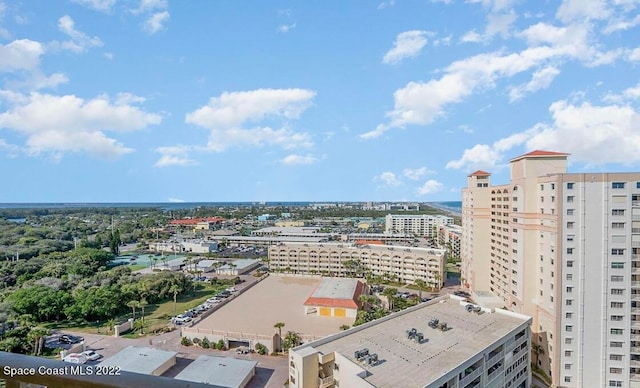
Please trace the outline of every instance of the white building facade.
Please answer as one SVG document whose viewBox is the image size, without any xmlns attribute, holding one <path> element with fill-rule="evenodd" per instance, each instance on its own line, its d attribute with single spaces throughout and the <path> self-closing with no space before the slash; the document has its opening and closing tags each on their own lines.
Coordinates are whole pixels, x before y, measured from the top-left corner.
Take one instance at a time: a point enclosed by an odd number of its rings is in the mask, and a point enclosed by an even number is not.
<svg viewBox="0 0 640 388">
<path fill-rule="evenodd" d="M 503 300 L 506 308 L 533 316 L 533 340 L 544 349 L 538 356 L 538 366 L 551 376 L 554 385 L 560 387 L 640 387 L 640 307 L 640 263 L 640 173 L 566 173 L 567 154 L 543 151 L 535 151 L 511 160 L 511 179 L 508 185 L 492 186 L 488 174 L 470 175 L 467 188 L 463 190 L 462 276 L 472 291 L 489 291 Z"/>
<path fill-rule="evenodd" d="M 439 215 L 408 215 L 388 214 L 385 219 L 385 233 L 409 233 L 420 236 L 432 237 L 436 236 L 438 226 L 453 224 L 454 219 L 450 217 Z"/>
<path fill-rule="evenodd" d="M 366 269 L 370 270 L 373 275 L 383 275 L 387 273 L 395 275 L 399 281 L 406 283 L 412 283 L 417 279 L 421 279 L 436 288 L 440 288 L 445 278 L 445 250 L 385 245 L 366 245 L 323 243 L 310 244 L 298 243 L 286 243 L 270 246 L 268 253 L 270 270 L 293 272 L 301 274 L 318 274 L 338 276 L 343 276 L 349 274 L 349 268 L 343 264 L 350 261 L 358 261 Z"/>
</svg>

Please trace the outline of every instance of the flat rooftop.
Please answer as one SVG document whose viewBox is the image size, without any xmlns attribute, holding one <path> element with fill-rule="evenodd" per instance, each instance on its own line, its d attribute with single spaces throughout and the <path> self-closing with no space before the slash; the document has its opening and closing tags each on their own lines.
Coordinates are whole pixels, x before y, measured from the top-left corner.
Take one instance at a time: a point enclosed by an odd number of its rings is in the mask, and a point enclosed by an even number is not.
<svg viewBox="0 0 640 388">
<path fill-rule="evenodd" d="M 346 299 L 352 299 L 356 290 L 358 283 L 358 279 L 344 278 L 323 278 L 320 283 L 310 297 L 317 298 Z"/>
<path fill-rule="evenodd" d="M 101 366 L 116 366 L 126 371 L 150 375 L 158 368 L 172 358 L 175 358 L 177 354 L 176 352 L 160 350 L 154 348 L 130 346 L 98 364 Z"/>
<path fill-rule="evenodd" d="M 452 297 L 441 297 L 365 325 L 353 328 L 345 332 L 301 346 L 302 349 L 307 346 L 312 347 L 324 355 L 336 351 L 356 364 L 361 365 L 354 356 L 355 351 L 368 348 L 370 353 L 377 353 L 380 361 L 376 366 L 362 367 L 370 373 L 364 380 L 377 387 L 405 387 L 426 386 L 474 356 L 522 325 L 529 323 L 529 317 L 500 310 L 479 314 L 467 312 L 465 308 L 466 303 Z M 428 322 L 433 318 L 437 318 L 441 322 L 446 322 L 451 329 L 445 332 L 428 327 Z M 406 331 L 413 328 L 424 335 L 425 340 L 420 344 L 406 338 Z"/>
<path fill-rule="evenodd" d="M 228 357 L 222 357 L 201 355 L 173 378 L 193 382 L 204 383 L 220 387 L 229 387 L 233 388 L 240 387 L 248 375 L 253 374 L 255 368 L 258 362 L 257 361 L 236 359 Z"/>
<path fill-rule="evenodd" d="M 237 332 L 271 336 L 278 331 L 274 328 L 274 324 L 278 322 L 286 323 L 282 330 L 283 335 L 288 331 L 293 331 L 305 335 L 309 335 L 320 338 L 340 331 L 340 325 L 353 325 L 355 318 L 323 317 L 311 314 L 304 314 L 304 302 L 320 282 L 320 277 L 301 277 L 284 275 L 270 274 L 268 277 L 232 300 L 193 327 L 220 331 Z"/>
</svg>

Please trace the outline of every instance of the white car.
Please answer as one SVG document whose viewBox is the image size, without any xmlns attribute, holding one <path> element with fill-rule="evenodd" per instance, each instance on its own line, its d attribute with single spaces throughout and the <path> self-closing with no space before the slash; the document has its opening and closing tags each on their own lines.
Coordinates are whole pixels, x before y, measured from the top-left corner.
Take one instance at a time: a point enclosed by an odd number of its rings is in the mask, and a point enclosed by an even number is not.
<svg viewBox="0 0 640 388">
<path fill-rule="evenodd" d="M 182 315 L 179 315 L 174 318 L 174 322 L 178 323 L 182 323 L 189 322 L 193 319 L 191 317 Z"/>
<path fill-rule="evenodd" d="M 227 288 L 226 291 L 233 293 L 237 291 L 234 287 L 229 287 L 231 288 Z"/>
<path fill-rule="evenodd" d="M 84 364 L 87 362 L 87 358 L 84 354 L 80 353 L 72 353 L 70 354 L 69 354 L 63 358 L 63 361 L 66 362 L 77 364 Z"/>
<path fill-rule="evenodd" d="M 101 358 L 103 356 L 93 351 L 95 350 L 88 350 L 81 353 L 90 361 L 95 361 Z"/>
</svg>

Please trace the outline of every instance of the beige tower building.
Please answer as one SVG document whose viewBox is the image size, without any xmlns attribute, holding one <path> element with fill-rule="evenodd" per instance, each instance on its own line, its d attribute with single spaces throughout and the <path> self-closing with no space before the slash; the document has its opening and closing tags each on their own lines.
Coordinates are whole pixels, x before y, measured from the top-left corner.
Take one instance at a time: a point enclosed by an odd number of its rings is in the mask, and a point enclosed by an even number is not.
<svg viewBox="0 0 640 388">
<path fill-rule="evenodd" d="M 473 291 L 489 291 L 502 300 L 505 307 L 533 317 L 532 330 L 534 344 L 540 345 L 542 350 L 537 356 L 538 366 L 551 376 L 555 387 L 640 387 L 640 173 L 567 173 L 567 154 L 547 151 L 534 151 L 510 160 L 511 178 L 509 184 L 497 186 L 491 184 L 489 173 L 478 171 L 468 176 L 468 187 L 463 190 L 463 233 L 461 245 L 462 273 L 466 286 Z"/>
</svg>

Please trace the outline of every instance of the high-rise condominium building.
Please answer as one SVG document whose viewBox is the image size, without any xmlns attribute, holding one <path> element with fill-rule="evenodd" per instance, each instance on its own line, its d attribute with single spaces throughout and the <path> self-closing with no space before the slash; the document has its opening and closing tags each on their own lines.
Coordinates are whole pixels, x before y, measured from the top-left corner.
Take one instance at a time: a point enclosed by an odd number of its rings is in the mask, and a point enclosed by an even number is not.
<svg viewBox="0 0 640 388">
<path fill-rule="evenodd" d="M 640 387 L 640 173 L 567 173 L 567 154 L 547 151 L 534 151 L 510 160 L 511 178 L 507 185 L 492 185 L 489 172 L 477 171 L 468 176 L 468 187 L 463 190 L 463 232 L 461 246 L 463 284 L 474 291 L 489 291 L 501 299 L 509 310 L 533 316 L 534 362 L 551 377 L 556 387 Z"/>
<path fill-rule="evenodd" d="M 439 225 L 448 225 L 454 223 L 454 219 L 450 217 L 438 215 L 406 215 L 388 214 L 385 219 L 385 233 L 410 233 L 422 236 L 435 237 Z"/>
</svg>

